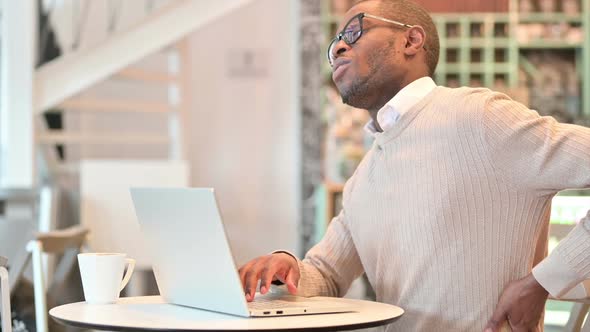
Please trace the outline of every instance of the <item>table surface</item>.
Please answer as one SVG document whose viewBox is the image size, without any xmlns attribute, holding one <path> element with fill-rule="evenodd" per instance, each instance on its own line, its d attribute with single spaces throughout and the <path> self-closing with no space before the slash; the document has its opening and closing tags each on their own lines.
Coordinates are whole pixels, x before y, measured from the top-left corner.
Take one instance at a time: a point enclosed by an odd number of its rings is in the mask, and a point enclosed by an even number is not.
<svg viewBox="0 0 590 332">
<path fill-rule="evenodd" d="M 559 300 L 561 301 L 574 302 L 586 304 L 590 304 L 590 298 L 585 298 L 583 299 L 579 299 L 563 300 Z"/>
<path fill-rule="evenodd" d="M 577 303 L 590 304 L 590 298 L 574 299 L 557 299 L 550 296 L 549 299 L 550 300 L 556 301 L 571 302 Z"/>
<path fill-rule="evenodd" d="M 49 311 L 50 316 L 62 324 L 86 328 L 105 330 L 128 331 L 239 331 L 243 330 L 256 331 L 327 331 L 356 329 L 383 325 L 391 323 L 403 314 L 403 309 L 392 305 L 375 302 L 338 298 L 329 299 L 352 304 L 358 307 L 358 311 L 346 313 L 250 318 L 246 318 L 165 303 L 161 296 L 123 297 L 116 304 L 98 305 L 91 305 L 84 302 L 79 302 L 55 307 Z"/>
</svg>

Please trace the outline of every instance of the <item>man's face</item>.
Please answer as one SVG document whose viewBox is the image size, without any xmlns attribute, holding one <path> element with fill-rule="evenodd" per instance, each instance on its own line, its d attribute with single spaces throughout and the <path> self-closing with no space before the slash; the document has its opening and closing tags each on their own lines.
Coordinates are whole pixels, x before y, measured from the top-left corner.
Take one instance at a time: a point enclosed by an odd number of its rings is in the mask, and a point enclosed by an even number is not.
<svg viewBox="0 0 590 332">
<path fill-rule="evenodd" d="M 393 28 L 389 23 L 365 17 L 362 22 L 362 35 L 354 44 L 348 45 L 343 41 L 338 41 L 333 50 L 334 57 L 332 78 L 341 94 L 343 102 L 355 107 L 369 109 L 375 99 L 379 98 L 378 93 L 393 79 L 401 73 L 397 73 L 400 69 L 398 64 L 403 58 L 396 50 L 396 37 L 404 31 Z M 360 13 L 375 14 L 379 15 L 378 8 L 378 1 L 367 1 L 356 5 L 347 12 L 339 27 L 338 31 L 342 31 L 351 18 Z M 354 19 L 346 29 L 351 30 L 358 26 L 358 21 Z"/>
</svg>

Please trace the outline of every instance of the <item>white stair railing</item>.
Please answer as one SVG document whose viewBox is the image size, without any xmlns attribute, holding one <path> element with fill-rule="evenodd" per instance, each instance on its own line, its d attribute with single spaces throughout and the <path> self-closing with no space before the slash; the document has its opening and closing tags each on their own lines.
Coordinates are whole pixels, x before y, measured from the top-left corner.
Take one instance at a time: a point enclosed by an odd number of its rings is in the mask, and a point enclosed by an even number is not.
<svg viewBox="0 0 590 332">
<path fill-rule="evenodd" d="M 64 54 L 84 48 L 92 48 L 101 42 L 106 40 L 118 32 L 140 21 L 154 12 L 178 0 L 136 0 L 132 1 L 118 0 L 106 0 L 102 1 L 84 0 L 42 0 L 42 14 L 47 16 L 53 29 L 59 36 L 61 49 Z M 41 31 L 40 42 L 42 51 L 44 42 L 43 37 L 43 31 Z"/>
<path fill-rule="evenodd" d="M 57 107 L 67 114 L 72 112 L 101 114 L 128 113 L 158 113 L 166 115 L 168 123 L 166 133 L 152 134 L 106 134 L 97 132 L 64 130 L 60 131 L 38 131 L 37 140 L 43 151 L 43 157 L 49 173 L 53 174 L 77 172 L 77 161 L 63 163 L 56 158 L 53 146 L 57 144 L 80 145 L 128 144 L 151 145 L 169 145 L 168 159 L 185 160 L 185 120 L 189 96 L 187 89 L 190 59 L 188 44 L 183 38 L 192 31 L 237 8 L 246 4 L 252 0 L 237 0 L 197 1 L 193 0 L 143 1 L 144 15 L 131 24 L 120 20 L 122 0 L 109 0 L 105 35 L 107 39 L 92 47 L 82 39 L 83 33 L 74 34 L 70 44 L 64 47 L 66 54 L 42 66 L 35 73 L 35 113 L 39 115 L 51 108 Z M 113 78 L 158 84 L 167 90 L 168 100 L 162 103 L 140 100 L 115 100 L 83 97 L 78 94 L 101 82 Z M 151 54 L 164 50 L 168 62 L 161 71 L 148 71 L 132 65 Z M 76 8 L 69 10 L 79 16 L 71 21 L 84 23 L 85 12 L 91 10 L 94 16 L 95 10 L 92 6 L 99 2 L 85 0 L 79 2 Z M 52 22 L 61 15 L 53 7 Z M 84 24 L 74 30 L 84 31 Z"/>
<path fill-rule="evenodd" d="M 35 112 L 42 112 L 47 109 L 54 106 L 81 91 L 86 89 L 145 57 L 156 52 L 160 49 L 179 40 L 192 31 L 235 9 L 245 5 L 250 0 L 218 0 L 214 1 L 176 0 L 168 3 L 162 8 L 154 12 L 137 24 L 126 31 L 114 35 L 104 42 L 90 50 L 80 49 L 53 61 L 41 67 L 37 72 L 35 86 Z"/>
<path fill-rule="evenodd" d="M 4 81 L 11 81 L 10 86 L 4 84 L 3 97 L 11 96 L 10 100 L 3 98 L 3 105 L 8 105 L 11 110 L 1 114 L 11 114 L 6 123 L 0 123 L 4 135 L 8 138 L 0 147 L 15 147 L 12 152 L 1 157 L 12 162 L 1 170 L 9 176 L 3 176 L 0 182 L 11 185 L 28 187 L 34 184 L 35 166 L 40 164 L 52 171 L 51 162 L 42 158 L 36 163 L 40 150 L 36 146 L 48 146 L 55 150 L 53 144 L 66 141 L 76 144 L 82 144 L 102 138 L 93 133 L 48 132 L 41 116 L 52 107 L 65 107 L 65 111 L 95 112 L 108 111 L 113 112 L 139 110 L 143 112 L 162 112 L 168 115 L 168 127 L 166 137 L 140 137 L 139 141 L 155 141 L 170 145 L 170 158 L 181 159 L 184 155 L 183 135 L 184 117 L 183 113 L 187 108 L 188 93 L 184 90 L 188 81 L 184 68 L 188 63 L 188 57 L 177 54 L 188 54 L 188 46 L 184 46 L 172 51 L 177 53 L 176 66 L 169 66 L 162 72 L 147 72 L 132 66 L 145 57 L 163 50 L 167 52 L 191 32 L 238 8 L 247 4 L 253 0 L 144 0 L 144 11 L 134 23 L 124 25 L 120 19 L 120 5 L 132 2 L 123 0 L 94 1 L 88 0 L 45 0 L 44 3 L 75 4 L 79 7 L 75 17 L 71 8 L 69 17 L 62 22 L 83 21 L 83 4 L 106 3 L 110 7 L 105 24 L 108 37 L 95 45 L 80 41 L 73 47 L 61 47 L 68 53 L 44 64 L 29 75 L 25 75 L 35 63 L 36 56 L 30 61 L 11 53 L 10 60 L 6 52 L 3 57 L 3 70 L 9 68 L 2 75 Z M 79 94 L 112 77 L 161 83 L 169 91 L 167 104 L 146 106 L 145 101 L 137 100 L 123 102 L 80 100 Z M 11 17 L 11 24 L 7 31 L 26 31 L 29 37 L 11 36 L 11 43 L 28 41 L 32 44 L 35 36 L 36 0 L 24 0 L 16 2 L 0 0 L 5 4 L 22 3 L 22 11 L 11 10 L 19 17 Z M 45 6 L 51 9 L 51 22 L 58 20 L 58 7 Z M 18 52 L 35 54 L 37 50 L 26 45 L 28 49 Z M 139 137 L 125 136 L 122 140 L 129 141 Z M 72 31 L 78 31 L 74 25 L 64 27 Z M 29 29 L 15 28 L 26 23 Z M 13 84 L 20 79 L 24 84 Z M 31 81 L 22 80 L 30 76 Z M 23 114 L 16 119 L 15 114 Z M 26 90 L 32 93 L 23 95 Z M 7 141 L 20 143 L 15 145 Z"/>
</svg>

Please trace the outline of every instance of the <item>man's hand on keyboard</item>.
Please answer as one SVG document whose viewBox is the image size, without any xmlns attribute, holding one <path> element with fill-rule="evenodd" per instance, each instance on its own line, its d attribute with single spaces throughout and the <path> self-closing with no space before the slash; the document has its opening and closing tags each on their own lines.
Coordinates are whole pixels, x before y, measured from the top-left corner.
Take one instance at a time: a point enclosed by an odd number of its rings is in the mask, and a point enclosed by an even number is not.
<svg viewBox="0 0 590 332">
<path fill-rule="evenodd" d="M 260 279 L 260 293 L 265 295 L 268 291 L 272 281 L 278 280 L 286 285 L 289 292 L 294 295 L 297 293 L 297 286 L 299 281 L 300 275 L 298 264 L 296 259 L 290 255 L 285 253 L 280 252 L 255 258 L 239 268 L 239 273 L 240 277 L 247 301 L 250 302 L 254 300 L 257 284 Z"/>
</svg>

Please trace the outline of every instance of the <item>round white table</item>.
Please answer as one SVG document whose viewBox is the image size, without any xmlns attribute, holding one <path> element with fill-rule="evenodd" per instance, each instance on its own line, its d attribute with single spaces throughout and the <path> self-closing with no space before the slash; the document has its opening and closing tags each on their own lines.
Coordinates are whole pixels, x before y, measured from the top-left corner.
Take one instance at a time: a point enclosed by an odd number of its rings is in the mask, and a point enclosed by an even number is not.
<svg viewBox="0 0 590 332">
<path fill-rule="evenodd" d="M 160 296 L 146 296 L 121 298 L 116 304 L 100 305 L 91 305 L 84 302 L 73 303 L 55 307 L 49 311 L 49 315 L 57 321 L 65 325 L 102 330 L 121 331 L 269 331 L 324 331 L 347 330 L 385 325 L 393 322 L 403 314 L 403 309 L 392 305 L 375 302 L 346 299 L 335 299 L 339 301 L 353 304 L 359 308 L 357 312 L 312 315 L 251 318 L 240 317 L 175 305 L 165 303 Z"/>
</svg>

